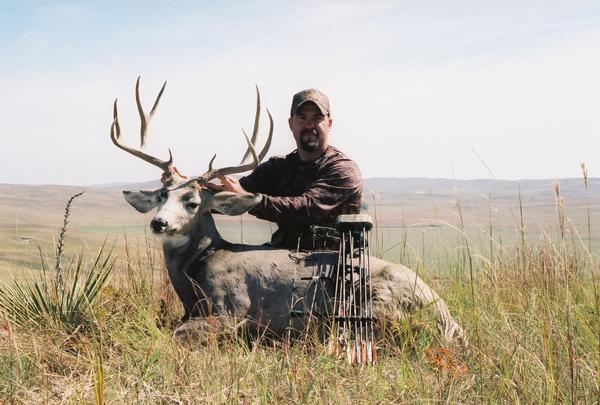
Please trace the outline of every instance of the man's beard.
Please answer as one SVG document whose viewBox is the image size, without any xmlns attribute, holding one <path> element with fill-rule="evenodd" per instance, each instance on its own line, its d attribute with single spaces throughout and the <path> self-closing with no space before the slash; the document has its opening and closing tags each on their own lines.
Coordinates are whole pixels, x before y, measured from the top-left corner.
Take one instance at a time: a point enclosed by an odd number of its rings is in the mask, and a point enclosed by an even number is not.
<svg viewBox="0 0 600 405">
<path fill-rule="evenodd" d="M 302 150 L 306 152 L 313 152 L 318 150 L 319 146 L 319 133 L 315 130 L 304 130 L 300 136 L 300 140 L 299 145 Z"/>
</svg>

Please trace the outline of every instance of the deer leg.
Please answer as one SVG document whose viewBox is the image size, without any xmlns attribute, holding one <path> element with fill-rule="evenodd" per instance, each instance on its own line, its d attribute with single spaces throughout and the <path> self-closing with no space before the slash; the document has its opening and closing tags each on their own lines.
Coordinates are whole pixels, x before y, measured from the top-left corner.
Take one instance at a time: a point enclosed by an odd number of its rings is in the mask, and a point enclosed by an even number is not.
<svg viewBox="0 0 600 405">
<path fill-rule="evenodd" d="M 210 315 L 209 306 L 207 300 L 196 282 L 185 272 L 175 269 L 174 271 L 169 270 L 168 274 L 175 291 L 177 294 L 184 308 L 184 315 L 181 320 L 184 322 L 191 318 L 200 317 L 205 317 Z"/>
<path fill-rule="evenodd" d="M 198 318 L 190 318 L 173 332 L 172 339 L 180 343 L 186 344 L 205 345 L 213 339 L 220 339 L 226 336 L 235 336 L 242 333 L 248 324 L 248 320 L 244 319 L 236 323 L 234 319 L 229 319 L 221 317 L 211 316 Z"/>
</svg>

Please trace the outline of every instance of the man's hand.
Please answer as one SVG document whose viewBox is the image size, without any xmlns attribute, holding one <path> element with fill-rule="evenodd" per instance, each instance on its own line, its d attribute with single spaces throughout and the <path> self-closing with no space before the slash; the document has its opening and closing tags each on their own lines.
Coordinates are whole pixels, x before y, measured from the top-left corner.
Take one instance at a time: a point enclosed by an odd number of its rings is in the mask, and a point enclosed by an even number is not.
<svg viewBox="0 0 600 405">
<path fill-rule="evenodd" d="M 221 184 L 209 183 L 205 184 L 206 188 L 217 192 L 222 191 L 226 191 L 233 192 L 241 194 L 253 194 L 248 192 L 242 187 L 237 179 L 229 176 L 226 176 L 220 173 L 217 173 L 217 178 L 220 180 Z"/>
</svg>

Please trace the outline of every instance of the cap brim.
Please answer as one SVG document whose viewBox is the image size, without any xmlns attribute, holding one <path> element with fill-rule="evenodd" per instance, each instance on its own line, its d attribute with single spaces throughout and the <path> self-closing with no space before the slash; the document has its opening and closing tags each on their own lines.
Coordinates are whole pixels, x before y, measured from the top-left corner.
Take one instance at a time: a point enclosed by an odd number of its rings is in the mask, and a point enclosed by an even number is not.
<svg viewBox="0 0 600 405">
<path fill-rule="evenodd" d="M 296 106 L 294 110 L 292 111 L 292 115 L 296 114 L 299 109 L 304 105 L 307 103 L 311 103 L 315 104 L 323 115 L 329 115 L 329 111 L 323 106 L 319 103 L 313 100 L 304 100 Z"/>
</svg>

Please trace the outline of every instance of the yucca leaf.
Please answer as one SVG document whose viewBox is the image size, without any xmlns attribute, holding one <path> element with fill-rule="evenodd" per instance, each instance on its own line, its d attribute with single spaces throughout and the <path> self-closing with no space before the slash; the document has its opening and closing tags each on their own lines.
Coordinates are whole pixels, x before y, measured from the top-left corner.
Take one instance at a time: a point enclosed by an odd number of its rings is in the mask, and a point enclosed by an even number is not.
<svg viewBox="0 0 600 405">
<path fill-rule="evenodd" d="M 72 285 L 67 297 L 67 307 L 71 311 L 76 311 L 77 307 L 74 303 L 74 298 L 77 294 L 77 289 L 79 282 L 79 277 L 82 266 L 83 252 L 79 257 L 75 270 L 73 278 Z"/>
<path fill-rule="evenodd" d="M 49 288 L 48 282 L 42 277 L 38 280 L 27 283 L 20 282 L 16 280 L 10 285 L 0 283 L 0 309 L 17 325 L 24 327 L 39 327 L 44 319 L 61 322 L 73 326 L 81 322 L 81 316 L 89 305 L 93 304 L 106 283 L 115 264 L 115 260 L 111 259 L 112 248 L 105 257 L 103 245 L 95 259 L 92 267 L 84 273 L 83 253 L 70 267 L 70 271 L 64 273 L 64 281 L 68 288 L 64 288 L 59 291 Z"/>
</svg>

